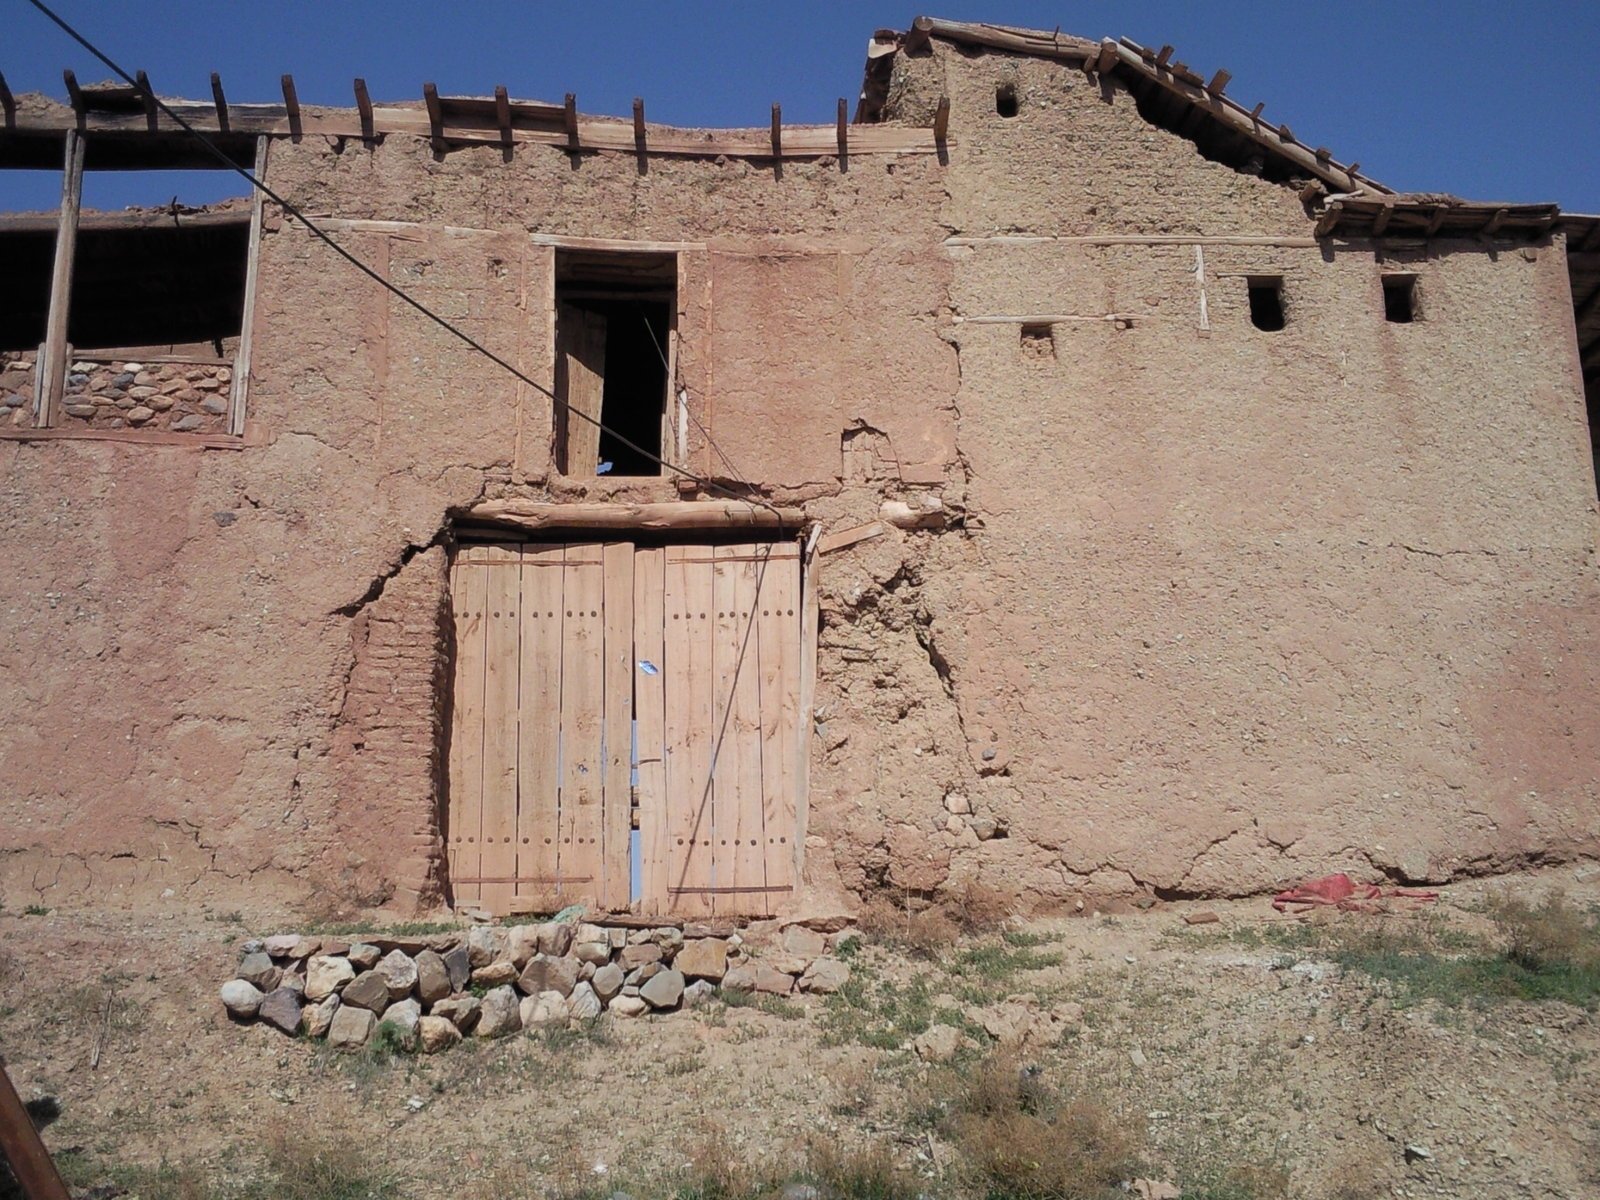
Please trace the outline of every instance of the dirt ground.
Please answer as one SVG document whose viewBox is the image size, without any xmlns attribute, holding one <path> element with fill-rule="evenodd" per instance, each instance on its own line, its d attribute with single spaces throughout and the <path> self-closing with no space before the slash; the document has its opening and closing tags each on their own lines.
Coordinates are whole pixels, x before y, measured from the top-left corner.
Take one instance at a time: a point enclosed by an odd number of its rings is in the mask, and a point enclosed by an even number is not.
<svg viewBox="0 0 1600 1200">
<path fill-rule="evenodd" d="M 839 996 L 699 1009 L 638 1022 L 608 1018 L 592 1030 L 468 1043 L 440 1056 L 334 1055 L 322 1045 L 228 1022 L 216 997 L 246 935 L 264 934 L 222 914 L 175 913 L 162 920 L 0 911 L 0 1052 L 23 1097 L 56 1096 L 61 1111 L 44 1136 L 74 1185 L 156 1196 L 178 1175 L 207 1195 L 259 1183 L 270 1148 L 340 1146 L 365 1186 L 340 1192 L 426 1197 L 664 1190 L 709 1138 L 721 1156 L 786 1164 L 808 1144 L 884 1146 L 932 1198 L 971 1191 L 964 1163 L 939 1117 L 943 1098 L 986 1056 L 1002 1053 L 1062 1095 L 1102 1107 L 1139 1142 L 1143 1177 L 1174 1182 L 1186 1198 L 1577 1197 L 1600 1195 L 1600 1027 L 1584 1004 L 1498 997 L 1463 980 L 1452 964 L 1491 952 L 1496 931 L 1486 908 L 1495 897 L 1563 891 L 1582 910 L 1600 905 L 1600 871 L 1591 865 L 1448 887 L 1437 905 L 1398 904 L 1391 915 L 1336 913 L 1305 922 L 1274 914 L 1265 899 L 1212 905 L 1218 923 L 1188 925 L 1199 905 L 1065 918 L 964 937 L 924 954 L 874 937 L 852 954 L 853 980 Z M 951 1065 L 924 1061 L 909 1044 L 939 1023 L 968 1039 Z"/>
</svg>

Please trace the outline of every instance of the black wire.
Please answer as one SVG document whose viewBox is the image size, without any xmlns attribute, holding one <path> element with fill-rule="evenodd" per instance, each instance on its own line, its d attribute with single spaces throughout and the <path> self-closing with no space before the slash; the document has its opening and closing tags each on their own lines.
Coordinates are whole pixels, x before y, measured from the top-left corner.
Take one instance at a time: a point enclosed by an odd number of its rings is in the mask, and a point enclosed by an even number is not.
<svg viewBox="0 0 1600 1200">
<path fill-rule="evenodd" d="M 647 450 L 586 413 L 577 410 L 497 354 L 385 278 L 338 243 L 296 207 L 235 161 L 158 97 L 148 85 L 141 87 L 138 81 L 40 0 L 27 1 L 93 56 L 157 106 L 170 119 L 201 144 L 214 157 L 283 209 L 346 261 L 395 296 L 525 384 L 551 400 L 569 416 L 576 415 L 637 454 L 708 489 L 718 490 L 731 498 L 766 508 L 777 516 L 780 539 L 785 525 L 781 513 L 774 505 L 698 475 Z"/>
</svg>

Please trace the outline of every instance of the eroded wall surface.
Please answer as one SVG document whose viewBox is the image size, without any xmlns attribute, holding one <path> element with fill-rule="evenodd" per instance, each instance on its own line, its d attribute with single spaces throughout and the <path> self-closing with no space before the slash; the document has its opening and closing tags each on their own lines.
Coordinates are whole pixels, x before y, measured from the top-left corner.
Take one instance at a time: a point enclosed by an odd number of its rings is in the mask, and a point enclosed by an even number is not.
<svg viewBox="0 0 1600 1200">
<path fill-rule="evenodd" d="M 941 896 L 975 882 L 1042 909 L 1090 895 L 1242 893 L 1341 867 L 1422 880 L 1595 850 L 1600 831 L 1600 599 L 1594 564 L 1596 509 L 1561 247 L 1437 243 L 1429 253 L 1303 244 L 1312 228 L 1296 192 L 1210 161 L 1069 66 L 938 46 L 899 65 L 889 118 L 926 125 L 939 95 L 952 97 L 949 163 L 912 155 L 783 165 L 566 154 L 548 147 L 457 149 L 438 162 L 425 140 L 275 142 L 269 177 L 356 255 L 547 387 L 553 379 L 552 236 L 640 239 L 679 247 L 680 379 L 720 453 L 695 435 L 690 468 L 748 480 L 834 529 L 875 519 L 883 499 L 942 498 L 945 529 L 889 532 L 818 559 L 821 623 L 807 846 L 811 903 L 882 888 Z M 86 442 L 2 443 L 5 624 L 0 649 L 0 895 L 6 904 L 208 904 L 257 911 L 428 907 L 443 897 L 437 818 L 448 667 L 445 540 L 451 516 L 482 497 L 673 499 L 674 481 L 574 480 L 551 475 L 551 403 L 352 270 L 268 207 L 249 414 L 264 443 L 235 453 Z M 1251 326 L 1244 288 L 1249 275 L 1282 276 L 1289 325 L 1275 334 Z M 1386 324 L 1379 278 L 1390 269 L 1416 273 L 1423 320 Z M 1022 98 L 1015 119 L 993 111 L 1001 81 Z"/>
</svg>

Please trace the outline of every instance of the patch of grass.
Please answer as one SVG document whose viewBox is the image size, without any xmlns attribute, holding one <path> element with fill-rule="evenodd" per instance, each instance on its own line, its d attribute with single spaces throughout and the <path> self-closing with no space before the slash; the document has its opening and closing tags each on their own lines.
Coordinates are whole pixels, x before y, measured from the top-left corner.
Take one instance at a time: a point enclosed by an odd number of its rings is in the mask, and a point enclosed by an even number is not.
<svg viewBox="0 0 1600 1200">
<path fill-rule="evenodd" d="M 1289 1178 L 1287 1172 L 1279 1168 L 1265 1167 L 1238 1166 L 1212 1173 L 1200 1179 L 1187 1182 L 1181 1190 L 1180 1200 L 1287 1200 L 1289 1193 Z"/>
<path fill-rule="evenodd" d="M 23 911 L 23 915 L 30 916 L 45 916 L 49 914 L 51 910 L 49 907 L 36 903 L 26 905 Z"/>
<path fill-rule="evenodd" d="M 961 932 L 956 923 L 938 909 L 907 896 L 898 901 L 879 895 L 870 900 L 861 914 L 860 926 L 875 942 L 898 950 L 910 956 L 930 960 L 937 960 L 958 941 Z"/>
<path fill-rule="evenodd" d="M 719 998 L 725 1007 L 754 1009 L 782 1019 L 794 1020 L 805 1017 L 805 1009 L 779 996 L 764 993 L 722 989 L 719 993 Z"/>
<path fill-rule="evenodd" d="M 308 935 L 348 938 L 377 937 L 418 937 L 454 933 L 464 933 L 468 926 L 452 921 L 426 921 L 406 922 L 375 927 L 371 923 L 328 920 L 317 920 L 305 925 L 302 931 Z"/>
<path fill-rule="evenodd" d="M 922 1193 L 916 1178 L 895 1162 L 887 1147 L 879 1143 L 859 1148 L 844 1148 L 832 1143 L 819 1141 L 810 1145 L 803 1174 L 826 1196 L 838 1200 L 914 1200 Z"/>
<path fill-rule="evenodd" d="M 1001 980 L 1023 971 L 1039 970 L 1060 964 L 1063 960 L 1062 954 L 1041 952 L 1027 945 L 1003 943 L 989 943 L 963 948 L 949 964 L 949 972 L 956 977 L 977 977 L 989 980 Z"/>
<path fill-rule="evenodd" d="M 377 1053 L 391 1056 L 410 1055 L 416 1053 L 416 1044 L 414 1035 L 409 1035 L 397 1022 L 385 1020 L 377 1024 L 371 1048 Z"/>
<path fill-rule="evenodd" d="M 927 976 L 919 976 L 904 986 L 887 977 L 871 977 L 858 972 L 829 997 L 819 1016 L 826 1044 L 835 1045 L 853 1042 L 880 1049 L 897 1050 L 909 1039 L 927 1030 L 934 1018 L 933 997 Z"/>
<path fill-rule="evenodd" d="M 568 1052 L 587 1046 L 609 1046 L 614 1044 L 610 1020 L 603 1015 L 592 1020 L 582 1021 L 575 1025 L 566 1024 L 542 1027 L 533 1036 L 546 1051 L 557 1054 Z"/>
<path fill-rule="evenodd" d="M 1556 890 L 1537 905 L 1508 894 L 1490 901 L 1489 912 L 1504 943 L 1505 958 L 1533 973 L 1555 971 L 1592 972 L 1600 967 L 1600 929 L 1591 915 L 1583 913 L 1570 903 L 1563 892 Z"/>
</svg>

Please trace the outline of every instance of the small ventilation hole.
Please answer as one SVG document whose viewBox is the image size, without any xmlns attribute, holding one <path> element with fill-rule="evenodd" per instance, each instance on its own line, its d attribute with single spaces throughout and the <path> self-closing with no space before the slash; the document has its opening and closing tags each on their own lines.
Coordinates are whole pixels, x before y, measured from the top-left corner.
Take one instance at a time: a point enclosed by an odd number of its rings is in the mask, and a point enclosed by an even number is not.
<svg viewBox="0 0 1600 1200">
<path fill-rule="evenodd" d="M 995 105 L 996 113 L 1003 118 L 1015 118 L 1019 112 L 1019 101 L 1015 84 L 1011 83 L 1004 83 L 997 86 L 995 94 Z"/>
<path fill-rule="evenodd" d="M 1280 331 L 1285 327 L 1286 321 L 1283 300 L 1283 283 L 1280 276 L 1266 277 L 1251 277 L 1248 281 L 1248 296 L 1252 324 L 1258 329 L 1265 331 Z"/>
</svg>

